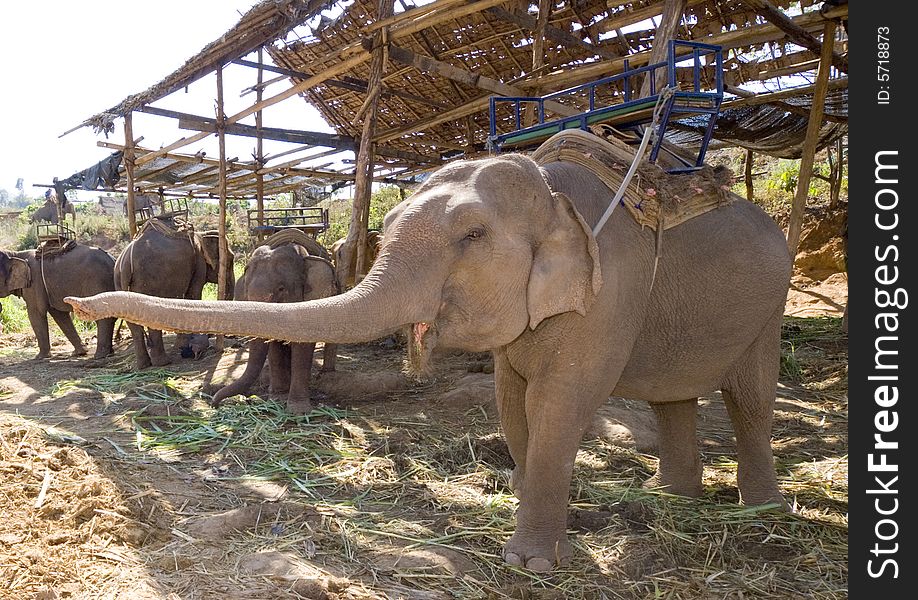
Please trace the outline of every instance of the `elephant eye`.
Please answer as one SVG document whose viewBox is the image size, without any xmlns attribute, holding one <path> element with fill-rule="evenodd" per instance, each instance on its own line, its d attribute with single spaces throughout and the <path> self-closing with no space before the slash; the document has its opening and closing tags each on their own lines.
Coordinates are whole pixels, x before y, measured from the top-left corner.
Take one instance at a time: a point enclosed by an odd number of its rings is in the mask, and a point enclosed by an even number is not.
<svg viewBox="0 0 918 600">
<path fill-rule="evenodd" d="M 466 240 L 470 240 L 472 241 L 480 239 L 484 235 L 484 231 L 479 228 L 474 228 L 468 232 L 465 238 Z"/>
</svg>

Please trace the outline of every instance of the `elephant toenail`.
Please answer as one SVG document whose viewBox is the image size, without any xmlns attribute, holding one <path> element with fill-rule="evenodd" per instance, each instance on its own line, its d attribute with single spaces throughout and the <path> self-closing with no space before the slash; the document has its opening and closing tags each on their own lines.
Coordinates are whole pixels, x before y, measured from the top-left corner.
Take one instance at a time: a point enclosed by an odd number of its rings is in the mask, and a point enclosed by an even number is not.
<svg viewBox="0 0 918 600">
<path fill-rule="evenodd" d="M 526 564 L 526 569 L 536 572 L 548 572 L 552 570 L 553 564 L 548 560 L 544 558 L 537 557 L 529 560 Z"/>
<path fill-rule="evenodd" d="M 508 552 L 504 554 L 504 559 L 507 564 L 518 566 L 522 566 L 523 564 L 521 558 L 518 554 L 512 552 Z"/>
</svg>

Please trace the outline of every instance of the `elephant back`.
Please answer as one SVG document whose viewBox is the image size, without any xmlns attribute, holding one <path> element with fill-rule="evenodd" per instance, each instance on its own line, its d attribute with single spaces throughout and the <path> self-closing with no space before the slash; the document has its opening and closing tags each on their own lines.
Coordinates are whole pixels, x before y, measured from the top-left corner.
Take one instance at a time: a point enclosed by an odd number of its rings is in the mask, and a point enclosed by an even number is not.
<svg viewBox="0 0 918 600">
<path fill-rule="evenodd" d="M 296 244 L 305 248 L 310 256 L 318 257 L 331 262 L 331 256 L 327 249 L 312 237 L 297 229 L 287 229 L 278 232 L 270 236 L 259 245 L 266 245 L 273 249 L 286 244 Z"/>
</svg>

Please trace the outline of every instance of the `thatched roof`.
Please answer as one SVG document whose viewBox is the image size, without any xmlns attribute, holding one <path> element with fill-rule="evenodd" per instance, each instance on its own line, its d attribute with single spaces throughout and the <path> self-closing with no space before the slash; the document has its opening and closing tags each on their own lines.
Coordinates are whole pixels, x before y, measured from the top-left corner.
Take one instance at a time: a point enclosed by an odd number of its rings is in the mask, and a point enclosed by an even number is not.
<svg viewBox="0 0 918 600">
<path fill-rule="evenodd" d="M 402 176 L 430 169 L 453 156 L 471 156 L 484 151 L 488 132 L 487 100 L 490 95 L 531 95 L 548 93 L 623 71 L 626 58 L 632 67 L 646 64 L 653 44 L 656 23 L 663 11 L 663 0 L 555 0 L 545 29 L 544 66 L 533 70 L 533 46 L 538 28 L 536 8 L 527 1 L 487 0 L 440 0 L 419 6 L 398 0 L 394 17 L 387 20 L 387 58 L 375 137 L 385 172 Z M 251 9 L 234 28 L 209 45 L 164 80 L 82 123 L 107 132 L 116 118 L 141 109 L 223 65 L 264 47 L 280 72 L 305 89 L 291 90 L 315 106 L 349 148 L 359 136 L 369 74 L 369 60 L 376 29 L 376 0 L 264 0 Z M 676 37 L 717 44 L 724 48 L 725 82 L 738 87 L 796 73 L 815 72 L 817 55 L 791 43 L 786 32 L 757 14 L 751 3 L 738 0 L 688 0 L 685 16 Z M 807 116 L 779 109 L 785 139 L 758 150 L 786 154 L 801 144 Z M 800 30 L 816 35 L 828 17 L 847 17 L 847 7 L 817 9 L 813 0 L 802 0 L 803 13 L 790 17 Z M 847 101 L 833 123 L 831 139 L 846 132 Z M 177 191 L 195 191 L 162 169 L 155 169 L 160 181 L 165 177 Z M 251 194 L 254 168 L 250 178 L 239 178 L 238 194 Z M 285 164 L 286 180 L 275 189 L 286 189 L 299 183 Z M 749 111 L 776 111 L 773 103 L 745 109 L 747 125 Z M 703 79 L 713 86 L 714 72 L 708 65 Z M 786 10 L 792 2 L 777 0 L 771 3 Z M 743 145 L 742 135 L 722 140 Z M 326 181 L 349 174 L 327 172 Z M 605 95 L 621 93 L 610 85 Z M 303 181 L 313 176 L 317 173 L 303 173 Z M 680 141 L 691 142 L 691 136 L 682 136 Z"/>
</svg>

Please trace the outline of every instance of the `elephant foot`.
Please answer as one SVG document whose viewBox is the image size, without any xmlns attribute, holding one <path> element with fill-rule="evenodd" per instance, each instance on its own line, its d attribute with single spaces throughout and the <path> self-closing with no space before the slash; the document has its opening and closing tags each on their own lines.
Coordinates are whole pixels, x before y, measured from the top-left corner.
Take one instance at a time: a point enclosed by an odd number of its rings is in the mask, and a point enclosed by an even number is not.
<svg viewBox="0 0 918 600">
<path fill-rule="evenodd" d="M 93 359 L 99 359 L 106 358 L 114 353 L 112 348 L 104 348 L 100 349 L 98 347 L 94 354 Z"/>
<path fill-rule="evenodd" d="M 694 498 L 702 497 L 703 493 L 703 486 L 700 479 L 693 478 L 664 478 L 659 472 L 643 483 L 642 488 L 649 490 L 658 490 L 670 494 Z"/>
<path fill-rule="evenodd" d="M 556 535 L 528 535 L 517 531 L 505 545 L 503 551 L 504 561 L 508 564 L 524 568 L 536 572 L 549 572 L 557 566 L 564 566 L 569 563 L 572 553 L 571 546 L 566 534 L 563 529 Z"/>
<path fill-rule="evenodd" d="M 88 351 L 85 346 L 80 346 L 82 347 L 75 347 L 72 353 L 71 352 L 71 356 L 76 357 L 84 356 L 88 354 Z"/>
<path fill-rule="evenodd" d="M 42 360 L 50 358 L 50 351 L 41 351 L 32 359 L 35 360 Z"/>
<path fill-rule="evenodd" d="M 291 394 L 288 398 L 286 403 L 287 411 L 292 414 L 297 414 L 304 415 L 312 412 L 313 406 L 307 393 L 305 396 L 301 395 L 295 395 Z"/>
<path fill-rule="evenodd" d="M 773 490 L 755 490 L 752 492 L 745 488 L 740 489 L 740 499 L 742 504 L 748 506 L 762 506 L 771 504 L 776 505 L 776 510 L 784 512 L 792 512 L 791 508 L 782 495 L 777 489 Z"/>
<path fill-rule="evenodd" d="M 172 363 L 171 359 L 165 356 L 159 357 L 160 356 L 151 357 L 151 362 L 153 366 L 160 367 L 165 366 Z"/>
</svg>

